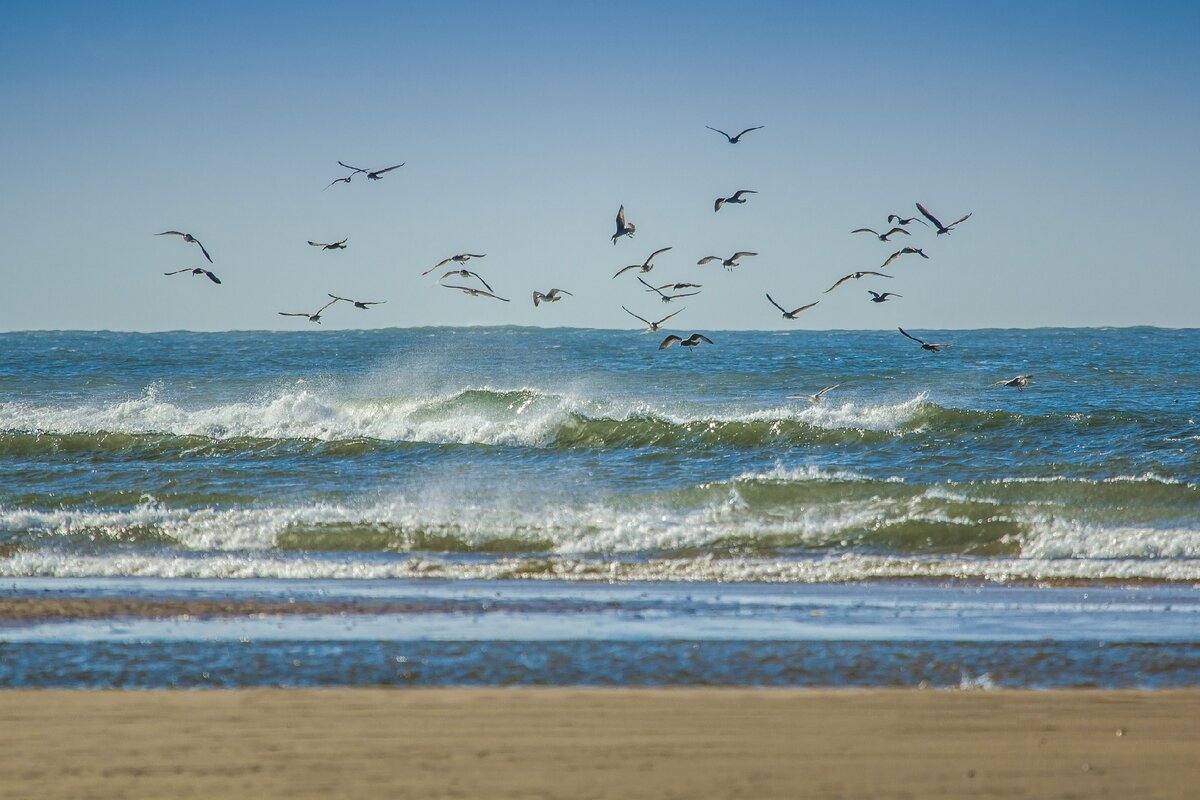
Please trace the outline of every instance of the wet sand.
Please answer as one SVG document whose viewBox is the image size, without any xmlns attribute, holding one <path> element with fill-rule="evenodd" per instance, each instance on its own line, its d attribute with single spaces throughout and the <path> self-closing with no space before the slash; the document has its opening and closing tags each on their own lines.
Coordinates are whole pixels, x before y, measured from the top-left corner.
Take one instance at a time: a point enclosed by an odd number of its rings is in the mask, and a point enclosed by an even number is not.
<svg viewBox="0 0 1200 800">
<path fill-rule="evenodd" d="M 0 798 L 165 797 L 242 798 L 417 797 L 426 798 L 936 798 L 1193 798 L 1200 783 L 1200 690 L 1128 691 L 934 691 L 924 690 L 554 689 L 270 689 L 178 691 L 0 691 Z"/>
</svg>

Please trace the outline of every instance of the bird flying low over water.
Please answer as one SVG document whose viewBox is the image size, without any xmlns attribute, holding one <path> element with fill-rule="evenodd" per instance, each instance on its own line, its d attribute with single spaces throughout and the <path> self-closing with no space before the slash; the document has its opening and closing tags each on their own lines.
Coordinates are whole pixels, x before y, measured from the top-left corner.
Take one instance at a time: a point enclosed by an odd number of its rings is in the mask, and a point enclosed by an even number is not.
<svg viewBox="0 0 1200 800">
<path fill-rule="evenodd" d="M 636 314 L 623 306 L 622 307 L 627 313 L 647 324 L 647 332 L 658 332 L 662 324 L 685 309 L 681 309 L 666 316 L 655 322 L 650 321 Z"/>
<path fill-rule="evenodd" d="M 757 253 L 746 251 L 738 251 L 728 258 L 724 258 L 719 256 L 706 256 L 698 261 L 696 265 L 704 265 L 714 261 L 721 261 L 723 267 L 731 271 L 733 267 L 740 266 L 738 262 L 742 257 L 749 257 L 758 255 Z"/>
<path fill-rule="evenodd" d="M 685 339 L 673 334 L 667 336 L 659 346 L 659 350 L 667 349 L 674 344 L 678 344 L 681 347 L 696 347 L 702 342 L 709 344 L 713 344 L 712 340 L 700 333 L 693 333 Z"/>
<path fill-rule="evenodd" d="M 897 329 L 906 337 L 919 343 L 922 349 L 927 351 L 936 352 L 943 348 L 951 347 L 951 344 L 937 343 L 928 343 L 908 333 L 902 328 Z"/>
<path fill-rule="evenodd" d="M 331 294 L 327 294 L 336 301 L 343 301 L 351 304 L 356 308 L 363 310 L 369 310 L 368 306 L 371 306 L 386 303 L 386 301 L 357 301 L 343 297 Z"/>
<path fill-rule="evenodd" d="M 476 272 L 464 268 L 460 269 L 447 271 L 438 281 L 443 281 L 452 275 L 464 278 L 468 278 L 473 277 L 480 281 L 488 291 L 492 291 L 492 287 Z"/>
<path fill-rule="evenodd" d="M 612 237 L 612 243 L 615 245 L 618 238 L 625 236 L 632 237 L 636 230 L 636 226 L 632 223 L 627 223 L 625 219 L 625 214 L 623 205 L 621 205 L 616 218 L 616 231 Z"/>
<path fill-rule="evenodd" d="M 463 286 L 440 284 L 445 288 L 457 289 L 471 296 L 493 298 L 505 302 L 510 302 L 509 300 L 498 296 L 488 291 Z"/>
<path fill-rule="evenodd" d="M 918 217 L 904 218 L 895 214 L 890 214 L 887 219 L 888 224 L 897 224 L 905 227 L 915 221 L 920 223 L 928 227 L 928 223 Z"/>
<path fill-rule="evenodd" d="M 886 292 L 880 293 L 870 290 L 866 290 L 872 295 L 871 302 L 878 303 L 882 303 L 887 301 L 889 297 L 902 297 L 904 296 L 891 292 Z"/>
<path fill-rule="evenodd" d="M 674 247 L 666 247 L 655 251 L 641 264 L 636 264 L 625 266 L 612 276 L 614 279 L 625 272 L 631 270 L 636 269 L 643 273 L 650 272 L 653 268 L 653 259 L 660 254 L 670 250 Z"/>
<path fill-rule="evenodd" d="M 338 302 L 338 299 L 333 299 L 315 312 L 311 314 L 303 312 L 278 312 L 281 316 L 304 317 L 309 321 L 320 324 L 322 313 L 329 307 Z"/>
<path fill-rule="evenodd" d="M 761 129 L 766 126 L 756 126 L 748 128 L 742 131 L 735 136 L 731 136 L 727 133 L 719 129 L 709 126 L 704 126 L 708 129 L 719 133 L 727 138 L 729 144 L 738 144 L 742 136 L 749 132 Z"/>
<path fill-rule="evenodd" d="M 797 315 L 802 312 L 815 306 L 819 301 L 808 304 L 789 311 L 779 304 L 767 293 L 766 296 L 770 303 L 780 310 L 784 319 L 792 320 L 796 319 Z"/>
<path fill-rule="evenodd" d="M 164 272 L 163 274 L 168 276 L 182 273 L 189 272 L 193 275 L 203 275 L 209 278 L 214 284 L 220 284 L 223 282 L 212 272 L 202 268 L 185 268 L 170 272 Z"/>
<path fill-rule="evenodd" d="M 852 279 L 860 279 L 867 275 L 874 275 L 889 278 L 895 277 L 876 271 L 858 271 L 843 277 L 823 293 L 828 293 L 835 289 L 843 283 Z"/>
<path fill-rule="evenodd" d="M 208 252 L 201 242 L 191 234 L 173 230 L 169 230 L 156 234 L 156 236 L 167 235 L 176 235 L 182 237 L 185 242 L 194 243 L 198 245 L 206 259 L 211 263 L 214 263 Z"/>
<path fill-rule="evenodd" d="M 990 384 L 993 386 L 999 386 L 1012 387 L 1020 389 L 1024 389 L 1028 384 L 1033 375 L 1029 374 L 1026 375 L 1019 375 L 1010 379 L 1003 380 Z"/>
<path fill-rule="evenodd" d="M 919 212 L 935 226 L 937 230 L 937 235 L 948 234 L 957 225 L 965 221 L 971 217 L 973 212 L 969 213 L 948 225 L 944 225 L 924 207 L 918 202 L 916 206 Z"/>
<path fill-rule="evenodd" d="M 422 276 L 426 275 L 435 270 L 443 266 L 452 262 L 462 264 L 473 258 L 481 258 L 486 256 L 486 254 L 461 253 L 444 259 L 422 273 Z"/>
<path fill-rule="evenodd" d="M 346 249 L 346 242 L 348 241 L 348 237 L 340 241 L 329 243 L 320 243 L 309 240 L 307 241 L 308 245 L 321 248 L 324 250 L 335 250 Z"/>
<path fill-rule="evenodd" d="M 638 279 L 645 286 L 659 295 L 662 302 L 670 302 L 681 297 L 693 296 L 699 294 L 699 292 L 692 292 L 671 294 L 669 295 L 664 293 L 660 290 L 647 282 L 638 275 Z"/>
<path fill-rule="evenodd" d="M 901 256 L 907 254 L 916 254 L 925 259 L 929 259 L 929 256 L 925 254 L 923 250 L 919 248 L 905 247 L 891 254 L 878 269 L 884 269 Z"/>
<path fill-rule="evenodd" d="M 852 233 L 867 232 L 873 234 L 881 241 L 888 242 L 890 236 L 897 234 L 911 235 L 908 231 L 900 227 L 893 227 L 885 233 L 881 233 L 869 228 L 861 228 L 853 230 Z"/>
<path fill-rule="evenodd" d="M 549 292 L 544 293 L 537 291 L 533 291 L 533 302 L 536 308 L 542 302 L 557 302 L 561 299 L 560 295 L 574 296 L 571 292 L 553 287 Z"/>
<path fill-rule="evenodd" d="M 718 197 L 714 203 L 714 212 L 718 212 L 724 204 L 743 204 L 748 201 L 743 195 L 754 193 L 759 193 L 755 190 L 750 190 L 740 189 L 731 196 L 726 198 Z"/>
<path fill-rule="evenodd" d="M 404 166 L 406 162 L 401 163 L 393 166 L 377 170 L 370 170 L 351 166 L 339 160 L 338 164 L 348 169 L 353 170 L 352 175 L 345 179 L 348 184 L 350 182 L 349 178 L 356 174 L 362 173 L 366 175 L 369 180 L 380 180 L 382 175 L 393 170 Z"/>
<path fill-rule="evenodd" d="M 822 401 L 825 394 L 839 387 L 842 384 L 838 383 L 826 387 L 813 394 L 799 394 L 787 395 L 785 399 L 805 399 L 814 404 Z"/>
</svg>

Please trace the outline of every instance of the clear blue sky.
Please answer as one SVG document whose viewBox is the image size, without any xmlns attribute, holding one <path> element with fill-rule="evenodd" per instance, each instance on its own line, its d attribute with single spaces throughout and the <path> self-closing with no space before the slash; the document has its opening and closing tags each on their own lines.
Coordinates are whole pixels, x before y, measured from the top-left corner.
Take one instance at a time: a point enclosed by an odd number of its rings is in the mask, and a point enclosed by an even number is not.
<svg viewBox="0 0 1200 800">
<path fill-rule="evenodd" d="M 918 328 L 1068 325 L 1199 326 L 1200 269 L 1193 254 L 1200 215 L 1200 4 L 1184 3 L 683 3 L 254 3 L 48 3 L 8 5 L 0 35 L 0 269 L 5 279 L 3 329 L 313 329 L 274 312 L 315 309 L 329 292 L 389 302 L 369 312 L 337 306 L 325 317 L 325 328 L 483 323 L 628 327 L 622 303 L 649 317 L 673 310 L 642 293 L 633 275 L 609 276 L 661 246 L 673 246 L 648 277 L 705 284 L 679 322 L 689 328 Z M 821 292 L 847 271 L 876 268 L 893 248 L 849 230 L 881 226 L 890 211 L 912 212 L 918 199 L 945 220 L 973 210 L 975 216 L 948 238 L 917 232 L 932 260 L 901 260 L 886 287 L 905 296 L 883 306 L 867 302 L 866 281 Z M 462 250 L 489 254 L 475 265 L 509 305 L 439 289 L 424 268 Z M 195 247 L 154 233 L 171 228 L 194 232 L 212 252 L 223 286 L 160 272 L 200 264 Z M 383 181 L 321 188 L 342 173 L 335 160 L 378 167 L 407 161 Z M 701 255 L 758 250 L 735 274 L 694 264 Z M 783 322 L 762 296 L 766 290 L 789 307 L 821 299 L 799 322 Z M 742 187 L 757 190 L 748 204 L 712 213 L 712 200 Z M 638 235 L 610 245 L 615 210 L 623 203 Z M 577 295 L 535 310 L 529 293 L 556 285 Z M 766 125 L 732 147 L 703 126 L 733 129 Z M 347 237 L 350 249 L 327 254 L 304 243 Z"/>
</svg>

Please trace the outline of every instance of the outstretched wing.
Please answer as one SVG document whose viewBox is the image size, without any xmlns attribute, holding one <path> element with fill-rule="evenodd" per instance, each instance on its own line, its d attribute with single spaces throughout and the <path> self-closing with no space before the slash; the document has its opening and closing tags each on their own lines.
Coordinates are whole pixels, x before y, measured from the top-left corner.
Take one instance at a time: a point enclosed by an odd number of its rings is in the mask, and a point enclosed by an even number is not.
<svg viewBox="0 0 1200 800">
<path fill-rule="evenodd" d="M 371 174 L 380 175 L 391 171 L 400 167 L 404 166 L 406 162 L 396 165 L 380 170 L 375 171 Z"/>
<path fill-rule="evenodd" d="M 670 250 L 674 248 L 669 246 L 655 251 L 648 257 L 644 263 L 648 264 L 656 257 L 661 254 Z"/>
<path fill-rule="evenodd" d="M 687 293 L 678 293 L 670 295 L 663 295 L 663 297 L 669 300 L 684 297 L 691 296 L 695 296 L 701 292 L 689 292 Z M 660 296 L 663 293 L 659 292 Z"/>
<path fill-rule="evenodd" d="M 632 269 L 641 269 L 642 265 L 638 264 L 632 264 L 624 267 L 617 272 L 613 277 L 614 279 L 625 272 Z"/>
<path fill-rule="evenodd" d="M 723 259 L 717 256 L 706 256 L 698 261 L 696 265 L 704 265 L 713 261 L 722 261 Z"/>
<path fill-rule="evenodd" d="M 203 274 L 209 279 L 216 284 L 222 284 L 221 280 L 212 272 L 204 269 Z"/>
<path fill-rule="evenodd" d="M 645 286 L 654 291 L 663 297 L 667 297 L 661 291 L 647 282 L 638 275 L 638 280 Z"/>
<path fill-rule="evenodd" d="M 899 227 L 894 227 L 887 232 L 888 233 L 883 234 L 883 238 L 887 238 L 897 233 L 901 233 L 907 235 L 911 235 L 908 231 L 903 228 Z"/>
<path fill-rule="evenodd" d="M 791 315 L 794 315 L 809 309 L 819 303 L 819 300 L 801 307 L 797 308 L 790 312 Z"/>
<path fill-rule="evenodd" d="M 745 189 L 736 191 L 731 199 L 736 200 L 741 199 L 742 195 L 750 193 L 759 193 L 755 190 L 743 190 Z"/>
<path fill-rule="evenodd" d="M 192 268 L 185 268 L 169 272 L 162 273 L 167 276 L 178 274 L 185 272 L 190 272 Z"/>
<path fill-rule="evenodd" d="M 445 258 L 427 270 L 422 273 L 422 276 L 426 275 L 435 270 L 448 263 L 454 259 L 451 258 Z"/>
<path fill-rule="evenodd" d="M 534 290 L 532 294 L 532 300 L 535 307 L 539 306 L 541 300 L 547 296 L 536 290 Z"/>
<path fill-rule="evenodd" d="M 842 284 L 847 281 L 853 278 L 854 274 L 853 273 L 843 277 L 836 282 L 828 289 L 823 293 L 828 293 L 835 289 Z"/>
<path fill-rule="evenodd" d="M 654 325 L 660 325 L 685 309 L 679 309 L 679 310 L 668 315 L 657 321 Z"/>
<path fill-rule="evenodd" d="M 726 137 L 732 144 L 733 140 L 733 137 L 721 130 L 706 125 L 705 127 L 711 130 L 719 133 Z"/>
<path fill-rule="evenodd" d="M 927 344 L 922 340 L 908 333 L 902 328 L 898 327 L 899 332 L 900 332 L 906 337 L 923 345 Z"/>
<path fill-rule="evenodd" d="M 714 212 L 718 212 L 722 206 L 726 201 L 726 199 L 720 197 L 715 200 L 714 205 Z"/>
<path fill-rule="evenodd" d="M 683 341 L 683 338 L 673 334 L 667 336 L 660 344 L 658 349 L 661 350 L 665 349 L 676 343 Z"/>
<path fill-rule="evenodd" d="M 940 221 L 918 202 L 917 201 L 916 207 L 920 213 L 924 216 L 940 230 L 944 229 Z"/>
<path fill-rule="evenodd" d="M 627 307 L 622 306 L 622 308 L 627 313 L 643 322 L 649 326 L 654 324 L 644 318 L 643 318 L 626 308 Z"/>
<path fill-rule="evenodd" d="M 616 225 L 618 230 L 623 230 L 626 226 L 625 221 L 625 217 L 624 208 L 621 204 L 616 219 Z"/>
<path fill-rule="evenodd" d="M 958 224 L 968 219 L 972 216 L 973 212 L 971 212 L 962 217 L 954 222 L 950 223 L 947 227 L 949 230 Z"/>
<path fill-rule="evenodd" d="M 354 301 L 348 298 L 343 297 L 335 295 L 331 293 L 327 293 L 328 296 L 332 298 L 336 301 L 343 301 L 353 303 Z"/>
<path fill-rule="evenodd" d="M 740 251 L 735 253 L 734 253 L 730 260 L 736 261 L 743 257 L 747 257 L 759 255 L 756 252 Z"/>
<path fill-rule="evenodd" d="M 199 240 L 193 237 L 193 241 L 199 246 L 203 254 L 207 260 L 211 263 L 213 263 L 213 260 L 204 246 Z"/>
<path fill-rule="evenodd" d="M 840 383 L 836 384 L 830 385 L 822 389 L 815 394 L 814 397 L 819 399 L 828 392 L 833 390 L 841 385 Z"/>
<path fill-rule="evenodd" d="M 296 312 L 276 312 L 280 315 L 285 316 L 303 317 L 307 317 L 312 316 L 308 313 Z"/>
<path fill-rule="evenodd" d="M 334 299 L 324 305 L 318 310 L 314 316 L 318 316 L 326 310 L 329 307 L 335 304 L 339 299 Z"/>
<path fill-rule="evenodd" d="M 766 296 L 770 303 L 782 312 L 786 314 L 788 312 L 783 307 L 771 298 L 768 292 Z"/>
<path fill-rule="evenodd" d="M 850 232 L 852 233 L 867 232 L 877 236 L 881 235 L 876 231 L 869 228 L 859 228 Z"/>
<path fill-rule="evenodd" d="M 186 233 L 174 230 L 168 230 L 154 235 L 158 236 L 165 235 L 171 235 L 186 236 Z"/>
<path fill-rule="evenodd" d="M 361 168 L 354 167 L 350 165 L 344 163 L 339 160 L 337 163 L 344 168 L 351 169 L 355 174 L 360 173 L 364 173 L 368 172 L 368 170 Z"/>
<path fill-rule="evenodd" d="M 897 251 L 890 255 L 880 267 L 880 269 L 886 268 L 890 264 L 904 253 L 904 249 Z"/>
<path fill-rule="evenodd" d="M 751 127 L 746 129 L 742 131 L 734 138 L 739 139 L 744 135 L 749 132 L 756 130 L 761 129 L 766 126 L 757 126 Z"/>
<path fill-rule="evenodd" d="M 693 333 L 688 339 L 697 339 L 705 342 L 711 345 L 713 342 L 711 339 L 704 335 L 699 333 Z"/>
</svg>

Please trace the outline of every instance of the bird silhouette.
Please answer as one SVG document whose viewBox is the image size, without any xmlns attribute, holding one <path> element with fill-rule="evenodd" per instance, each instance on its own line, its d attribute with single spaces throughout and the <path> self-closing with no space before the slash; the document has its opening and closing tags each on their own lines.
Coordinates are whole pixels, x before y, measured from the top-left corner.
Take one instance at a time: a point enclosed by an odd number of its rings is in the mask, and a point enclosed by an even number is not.
<svg viewBox="0 0 1200 800">
<path fill-rule="evenodd" d="M 891 292 L 886 292 L 880 293 L 870 290 L 866 290 L 872 295 L 871 302 L 878 303 L 882 303 L 887 301 L 889 297 L 902 297 L 904 296 Z"/>
<path fill-rule="evenodd" d="M 672 247 L 666 247 L 655 251 L 642 263 L 625 266 L 612 276 L 614 279 L 625 272 L 631 270 L 636 269 L 643 273 L 650 272 L 653 268 L 653 259 L 657 256 L 674 248 Z"/>
<path fill-rule="evenodd" d="M 737 191 L 731 196 L 726 198 L 718 197 L 714 203 L 714 212 L 718 212 L 725 204 L 743 204 L 748 201 L 743 195 L 754 193 L 759 193 L 755 190 L 747 190 L 743 189 Z"/>
<path fill-rule="evenodd" d="M 713 261 L 721 261 L 723 267 L 731 271 L 733 267 L 740 266 L 738 262 L 742 257 L 749 257 L 758 255 L 757 253 L 746 251 L 738 251 L 728 258 L 724 258 L 719 256 L 706 256 L 698 261 L 696 265 L 704 265 Z"/>
<path fill-rule="evenodd" d="M 857 271 L 843 277 L 823 293 L 829 293 L 845 282 L 852 279 L 858 280 L 867 275 L 873 275 L 888 278 L 895 277 L 876 271 Z"/>
<path fill-rule="evenodd" d="M 680 347 L 696 347 L 702 342 L 709 344 L 713 344 L 712 340 L 700 333 L 693 333 L 685 339 L 673 334 L 666 337 L 660 344 L 658 348 L 660 350 L 666 349 L 677 343 Z"/>
<path fill-rule="evenodd" d="M 923 250 L 919 248 L 905 247 L 891 254 L 878 269 L 884 269 L 901 256 L 907 254 L 916 254 L 925 259 L 929 259 L 929 256 L 925 254 Z"/>
<path fill-rule="evenodd" d="M 944 348 L 951 347 L 951 344 L 939 343 L 928 343 L 908 333 L 902 327 L 897 329 L 906 337 L 919 343 L 922 349 L 933 352 L 937 352 Z"/>
<path fill-rule="evenodd" d="M 562 299 L 560 295 L 574 296 L 571 292 L 553 287 L 549 292 L 544 293 L 537 291 L 533 291 L 533 302 L 536 308 L 542 302 L 556 302 Z"/>
<path fill-rule="evenodd" d="M 796 319 L 797 315 L 802 312 L 815 306 L 819 301 L 808 304 L 789 311 L 778 303 L 767 293 L 766 296 L 770 303 L 780 310 L 784 319 L 792 320 Z"/>
<path fill-rule="evenodd" d="M 646 319 L 622 306 L 623 310 L 627 313 L 647 324 L 647 332 L 655 332 L 659 331 L 662 324 L 685 309 L 680 309 L 670 314 L 655 322 Z"/>
<path fill-rule="evenodd" d="M 944 225 L 932 214 L 918 202 L 916 206 L 919 212 L 929 220 L 937 228 L 937 235 L 949 234 L 954 227 L 970 218 L 974 212 L 969 213 L 948 225 Z"/>
<path fill-rule="evenodd" d="M 182 273 L 189 272 L 193 275 L 203 275 L 216 284 L 221 284 L 222 282 L 214 273 L 206 269 L 197 267 L 195 268 L 185 268 L 170 272 L 164 272 L 163 274 L 168 276 Z"/>
<path fill-rule="evenodd" d="M 873 234 L 881 241 L 888 242 L 890 236 L 897 234 L 912 235 L 906 230 L 899 227 L 893 227 L 885 233 L 881 233 L 869 228 L 862 228 L 856 229 L 851 233 L 867 232 Z"/>
<path fill-rule="evenodd" d="M 309 240 L 307 242 L 310 246 L 319 247 L 325 250 L 337 250 L 346 249 L 346 243 L 349 239 L 344 237 L 344 239 L 336 242 L 328 243 L 320 243 Z"/>
<path fill-rule="evenodd" d="M 338 302 L 338 299 L 334 299 L 327 303 L 314 313 L 310 314 L 305 312 L 277 312 L 280 316 L 305 317 L 308 321 L 320 324 L 322 313 L 329 307 Z"/>
<path fill-rule="evenodd" d="M 623 205 L 621 205 L 616 218 L 616 231 L 612 237 L 612 243 L 615 245 L 618 238 L 625 236 L 632 237 L 636 230 L 636 226 L 632 223 L 627 223 L 625 219 L 625 214 Z"/>
<path fill-rule="evenodd" d="M 356 308 L 362 310 L 369 310 L 370 306 L 386 303 L 386 301 L 357 301 L 343 297 L 331 294 L 327 294 L 336 301 L 343 301 L 351 304 Z"/>
<path fill-rule="evenodd" d="M 156 236 L 167 235 L 176 235 L 182 237 L 185 242 L 194 243 L 198 245 L 206 259 L 213 264 L 213 260 L 204 246 L 198 239 L 189 233 L 182 232 L 174 230 L 169 230 L 156 234 Z"/>
<path fill-rule="evenodd" d="M 727 133 L 719 129 L 705 125 L 706 128 L 721 134 L 727 138 L 729 144 L 738 144 L 742 136 L 749 132 L 761 129 L 766 126 L 756 126 L 748 128 L 742 131 L 735 136 L 731 136 Z"/>
</svg>

